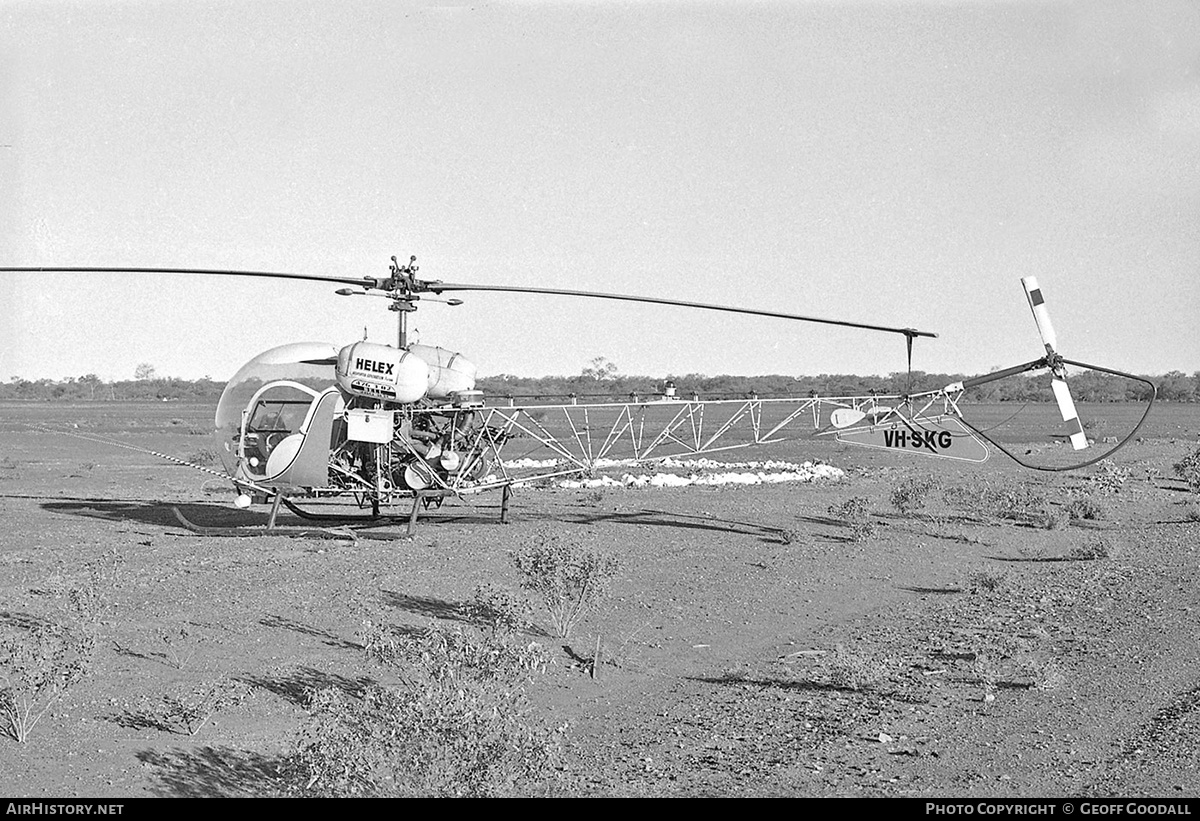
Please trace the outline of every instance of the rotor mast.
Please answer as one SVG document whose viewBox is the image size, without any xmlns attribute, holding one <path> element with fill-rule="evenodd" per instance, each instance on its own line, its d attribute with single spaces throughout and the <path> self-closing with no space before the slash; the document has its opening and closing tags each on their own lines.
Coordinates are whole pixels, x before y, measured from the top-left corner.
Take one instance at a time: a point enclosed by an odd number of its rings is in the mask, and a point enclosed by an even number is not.
<svg viewBox="0 0 1200 821">
<path fill-rule="evenodd" d="M 398 347 L 401 351 L 407 348 L 407 334 L 408 314 L 416 310 L 415 301 L 420 298 L 414 293 L 416 280 L 415 276 L 420 267 L 416 265 L 417 256 L 413 255 L 404 267 L 399 264 L 396 256 L 392 256 L 390 270 L 391 276 L 387 282 L 389 295 L 393 303 L 388 308 L 398 314 Z"/>
<path fill-rule="evenodd" d="M 407 312 L 402 310 L 398 312 L 398 349 L 405 350 L 407 346 Z"/>
</svg>

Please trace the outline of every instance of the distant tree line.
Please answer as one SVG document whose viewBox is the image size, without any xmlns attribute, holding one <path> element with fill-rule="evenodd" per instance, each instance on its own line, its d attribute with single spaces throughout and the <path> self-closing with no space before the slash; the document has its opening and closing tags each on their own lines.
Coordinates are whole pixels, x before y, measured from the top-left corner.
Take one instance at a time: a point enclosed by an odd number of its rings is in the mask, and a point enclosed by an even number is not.
<svg viewBox="0 0 1200 821">
<path fill-rule="evenodd" d="M 600 381 L 586 376 L 526 378 L 507 374 L 480 379 L 478 387 L 491 397 L 576 397 L 580 400 L 602 398 L 627 399 L 632 395 L 643 399 L 661 396 L 670 382 L 678 398 L 689 399 L 695 394 L 704 399 L 785 396 L 864 396 L 872 394 L 906 394 L 938 389 L 967 378 L 964 374 L 913 372 L 896 372 L 885 377 L 848 374 L 824 374 L 813 376 L 708 376 L 701 374 L 670 375 L 662 379 L 640 376 L 613 375 Z M 1126 378 L 1090 371 L 1072 370 L 1069 375 L 1072 394 L 1078 401 L 1091 402 L 1146 401 L 1149 387 Z M 976 402 L 1054 402 L 1049 373 L 1036 376 L 1017 376 L 981 385 L 967 392 L 965 399 Z M 1160 399 L 1177 402 L 1200 402 L 1200 370 L 1190 377 L 1177 370 L 1163 376 L 1147 378 L 1157 385 Z"/>
<path fill-rule="evenodd" d="M 148 378 L 119 381 L 105 381 L 93 373 L 79 377 L 71 377 L 57 381 L 48 379 L 28 380 L 16 376 L 6 383 L 0 383 L 0 400 L 20 400 L 78 402 L 119 401 L 166 401 L 217 402 L 226 384 L 206 377 L 198 380 L 188 380 L 177 378 Z"/>
<path fill-rule="evenodd" d="M 573 394 L 579 401 L 645 399 L 663 396 L 669 382 L 680 400 L 696 395 L 704 399 L 780 396 L 902 394 L 938 389 L 968 377 L 958 374 L 897 372 L 884 377 L 847 374 L 823 374 L 815 376 L 709 376 L 701 374 L 669 375 L 664 378 L 621 375 L 612 364 L 600 359 L 578 376 L 550 376 L 535 378 L 504 374 L 480 379 L 477 386 L 490 399 L 569 399 Z M 17 376 L 0 385 L 0 400 L 21 400 L 61 402 L 152 401 L 217 402 L 226 384 L 206 377 L 198 380 L 153 377 L 152 373 L 140 379 L 107 382 L 92 374 L 60 380 L 27 380 Z M 1096 372 L 1072 369 L 1069 375 L 1072 395 L 1081 402 L 1146 401 L 1148 388 L 1132 380 Z M 967 392 L 966 400 L 978 402 L 1054 402 L 1048 373 L 1037 376 L 1017 376 L 982 385 Z M 1200 402 L 1200 370 L 1189 376 L 1178 370 L 1163 375 L 1147 377 L 1157 385 L 1160 400 L 1175 402 Z"/>
</svg>

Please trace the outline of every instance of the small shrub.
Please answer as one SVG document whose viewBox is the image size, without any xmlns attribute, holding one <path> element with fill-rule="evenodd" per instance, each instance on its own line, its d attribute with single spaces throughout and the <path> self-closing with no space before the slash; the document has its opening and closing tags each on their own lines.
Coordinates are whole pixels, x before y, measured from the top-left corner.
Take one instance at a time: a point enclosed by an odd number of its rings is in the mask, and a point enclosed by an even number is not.
<svg viewBox="0 0 1200 821">
<path fill-rule="evenodd" d="M 184 625 L 177 628 L 161 628 L 155 631 L 156 636 L 162 644 L 164 649 L 153 654 L 174 668 L 180 670 L 184 669 L 196 653 L 197 649 L 196 637 Z"/>
<path fill-rule="evenodd" d="M 973 593 L 986 592 L 994 592 L 1002 588 L 1008 580 L 1006 573 L 987 570 L 973 572 L 968 578 L 967 589 Z"/>
<path fill-rule="evenodd" d="M 77 631 L 95 632 L 105 619 L 114 615 L 116 607 L 110 595 L 120 570 L 122 559 L 114 550 L 102 559 L 91 562 L 84 566 L 85 578 L 72 584 L 51 585 L 47 592 L 61 601 L 60 605 L 67 623 Z"/>
<path fill-rule="evenodd" d="M 1070 522 L 1073 518 L 1067 510 L 1056 507 L 1048 503 L 1044 503 L 1032 522 L 1048 531 L 1060 530 L 1069 526 Z"/>
<path fill-rule="evenodd" d="M 0 637 L 0 730 L 18 742 L 25 743 L 31 731 L 65 692 L 79 682 L 91 668 L 95 642 L 94 635 L 71 630 L 60 624 L 40 622 L 28 628 Z"/>
<path fill-rule="evenodd" d="M 406 679 L 412 670 L 429 670 L 435 663 L 440 673 L 457 670 L 477 680 L 495 680 L 513 683 L 523 682 L 539 671 L 543 673 L 549 659 L 538 642 L 523 644 L 510 635 L 491 633 L 480 640 L 462 631 L 447 633 L 429 628 L 413 634 L 412 629 L 397 627 L 366 619 L 360 638 L 367 658 Z"/>
<path fill-rule="evenodd" d="M 864 542 L 874 537 L 877 531 L 875 523 L 867 519 L 854 522 L 850 524 L 851 539 L 855 542 Z"/>
<path fill-rule="evenodd" d="M 903 480 L 893 491 L 890 498 L 891 503 L 901 514 L 909 515 L 925 507 L 930 496 L 939 486 L 938 480 L 930 475 L 926 475 Z"/>
<path fill-rule="evenodd" d="M 557 636 L 567 639 L 578 622 L 607 596 L 611 582 L 618 569 L 617 559 L 597 550 L 584 548 L 557 535 L 543 533 L 535 536 L 531 544 L 509 554 L 515 567 L 522 577 L 521 586 L 542 598 Z"/>
<path fill-rule="evenodd" d="M 1022 483 L 1002 483 L 995 491 L 992 503 L 994 514 L 997 518 L 1018 521 L 1035 522 L 1044 521 L 1047 502 L 1044 494 L 1034 488 Z"/>
<path fill-rule="evenodd" d="M 944 501 L 952 507 L 970 514 L 998 520 L 1009 520 L 1037 524 L 1045 524 L 1047 500 L 1043 492 L 1027 484 L 1006 481 L 994 484 L 983 480 L 947 487 L 943 494 Z"/>
<path fill-rule="evenodd" d="M 1082 545 L 1075 546 L 1068 555 L 1068 559 L 1079 561 L 1088 561 L 1109 558 L 1113 551 L 1107 540 L 1102 537 L 1094 537 Z"/>
<path fill-rule="evenodd" d="M 531 720 L 523 686 L 546 661 L 540 644 L 521 645 L 497 633 L 481 637 L 465 632 L 445 632 L 431 629 L 415 635 L 397 629 L 369 625 L 376 641 L 368 643 L 368 654 L 400 676 L 400 684 L 369 683 L 359 696 L 332 687 L 316 691 L 310 698 L 310 720 L 285 769 L 294 795 L 334 797 L 473 796 L 506 796 L 545 793 L 553 782 L 554 764 L 565 728 L 548 729 Z"/>
<path fill-rule="evenodd" d="M 115 609 L 108 596 L 122 560 L 115 551 L 84 566 L 85 578 L 73 582 L 56 574 L 31 592 L 54 600 L 58 613 L 52 618 L 36 620 L 26 627 L 15 627 L 0 636 L 0 731 L 23 744 L 41 718 L 75 685 L 91 670 L 99 625 Z"/>
<path fill-rule="evenodd" d="M 861 542 L 869 539 L 876 533 L 876 527 L 870 516 L 868 500 L 864 497 L 853 497 L 839 504 L 830 506 L 828 512 L 830 516 L 844 524 L 850 531 L 852 541 Z"/>
<path fill-rule="evenodd" d="M 1090 520 L 1094 521 L 1104 519 L 1106 515 L 1106 509 L 1102 502 L 1090 496 L 1080 495 L 1072 498 L 1065 506 L 1065 510 L 1071 520 Z"/>
<path fill-rule="evenodd" d="M 1200 446 L 1194 452 L 1188 455 L 1179 462 L 1173 465 L 1174 473 L 1183 480 L 1191 491 L 1195 493 L 1200 493 Z"/>
<path fill-rule="evenodd" d="M 525 628 L 532 613 L 532 607 L 526 598 L 508 589 L 485 583 L 477 586 L 473 591 L 471 599 L 463 605 L 463 614 L 473 622 L 490 627 L 494 631 L 513 633 Z"/>
<path fill-rule="evenodd" d="M 989 505 L 988 500 L 992 491 L 990 485 L 984 480 L 975 480 L 960 484 L 952 484 L 943 489 L 943 499 L 950 507 L 970 513 L 985 513 Z"/>
<path fill-rule="evenodd" d="M 162 696 L 160 703 L 148 712 L 154 723 L 168 731 L 194 736 L 219 712 L 239 705 L 250 695 L 250 689 L 245 683 L 222 676 L 212 681 L 192 686 L 180 695 L 170 694 Z"/>
<path fill-rule="evenodd" d="M 1097 464 L 1097 472 L 1090 477 L 1090 481 L 1096 488 L 1105 492 L 1119 492 L 1126 482 L 1132 477 L 1131 469 L 1116 464 L 1109 459 L 1105 459 Z"/>
</svg>

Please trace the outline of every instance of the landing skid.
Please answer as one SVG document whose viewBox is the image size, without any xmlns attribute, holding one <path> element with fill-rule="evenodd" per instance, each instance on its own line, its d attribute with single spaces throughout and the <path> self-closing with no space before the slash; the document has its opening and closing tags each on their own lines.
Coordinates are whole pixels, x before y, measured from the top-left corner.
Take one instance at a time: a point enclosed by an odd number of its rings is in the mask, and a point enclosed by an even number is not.
<svg viewBox="0 0 1200 821">
<path fill-rule="evenodd" d="M 382 516 L 375 512 L 366 515 L 344 514 L 330 514 L 316 513 L 305 510 L 284 497 L 282 502 L 292 513 L 305 520 L 321 522 L 344 522 L 370 524 L 386 523 L 392 521 L 397 521 L 406 518 L 401 516 Z"/>
<path fill-rule="evenodd" d="M 295 514 L 303 519 L 320 522 L 343 522 L 373 524 L 382 524 L 407 520 L 408 526 L 407 535 L 413 537 L 421 507 L 427 507 L 436 500 L 439 504 L 446 496 L 455 494 L 437 489 L 437 491 L 415 491 L 413 497 L 413 506 L 407 516 L 387 516 L 378 514 L 378 505 L 374 504 L 370 515 L 334 514 L 322 514 L 304 510 L 290 500 L 281 496 L 276 497 L 277 501 L 273 510 L 277 507 L 279 501 Z M 507 524 L 511 490 L 511 485 L 503 485 L 500 518 L 501 524 Z M 274 513 L 270 520 L 274 521 Z"/>
<path fill-rule="evenodd" d="M 278 527 L 271 524 L 264 526 L 235 526 L 231 527 L 215 526 L 201 526 L 188 519 L 178 507 L 172 507 L 177 520 L 187 530 L 198 535 L 210 537 L 257 537 L 271 535 L 298 537 L 310 537 L 332 539 L 343 539 L 356 542 L 358 537 L 351 529 Z"/>
<path fill-rule="evenodd" d="M 252 537 L 267 535 L 307 536 L 357 541 L 357 537 L 350 525 L 381 525 L 408 520 L 407 535 L 413 537 L 420 510 L 450 494 L 444 491 L 415 491 L 412 508 L 407 516 L 388 516 L 379 514 L 378 504 L 372 504 L 372 513 L 367 515 L 317 513 L 303 509 L 281 494 L 275 494 L 266 526 L 241 526 L 227 527 L 198 525 L 187 518 L 177 506 L 172 508 L 179 523 L 189 531 L 203 536 Z M 302 519 L 315 522 L 344 523 L 346 527 L 336 528 L 312 528 L 278 527 L 276 521 L 281 504 Z M 502 500 L 500 518 L 501 523 L 507 524 L 511 490 L 511 486 L 505 484 L 502 489 Z"/>
</svg>

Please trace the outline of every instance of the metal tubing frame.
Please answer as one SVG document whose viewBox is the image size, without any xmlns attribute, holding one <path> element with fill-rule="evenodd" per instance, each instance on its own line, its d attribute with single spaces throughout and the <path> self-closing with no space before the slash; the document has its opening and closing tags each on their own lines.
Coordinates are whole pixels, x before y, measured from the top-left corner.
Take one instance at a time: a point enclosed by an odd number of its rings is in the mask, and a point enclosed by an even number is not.
<svg viewBox="0 0 1200 821">
<path fill-rule="evenodd" d="M 435 486 L 425 490 L 395 488 L 378 478 L 375 488 L 351 471 L 342 471 L 350 486 L 307 489 L 315 496 L 352 492 L 365 496 L 363 502 L 390 504 L 430 492 L 461 497 L 516 485 L 582 475 L 595 475 L 602 462 L 624 445 L 630 453 L 622 459 L 633 463 L 725 452 L 800 437 L 797 421 L 811 421 L 813 431 L 820 433 L 825 409 L 848 408 L 864 411 L 886 408 L 871 424 L 882 424 L 897 420 L 913 423 L 947 414 L 962 418 L 956 403 L 965 389 L 958 385 L 908 396 L 893 395 L 715 400 L 671 400 L 667 402 L 532 405 L 470 408 L 480 416 L 478 428 L 467 441 L 467 450 L 477 456 L 457 471 L 444 477 L 406 442 L 399 440 L 411 461 L 428 467 Z M 553 459 L 524 474 L 510 464 L 519 442 L 532 445 L 525 453 L 545 448 Z M 467 409 L 432 407 L 412 409 L 411 415 L 430 414 L 450 416 L 452 430 L 458 413 Z M 711 405 L 731 410 L 713 430 L 705 425 L 706 409 Z M 495 474 L 468 478 L 480 458 L 495 463 Z M 791 404 L 782 417 L 764 424 L 764 410 Z M 593 426 L 598 410 L 616 414 L 612 421 Z M 549 427 L 555 417 L 569 434 L 560 438 Z M 650 410 L 670 410 L 661 421 L 651 421 Z M 1009 370 L 1009 375 L 1036 367 L 1041 361 Z M 666 445 L 675 445 L 676 452 L 658 455 Z M 744 441 L 728 441 L 735 434 L 743 434 Z M 990 373 L 984 381 L 1003 377 Z M 941 401 L 942 410 L 929 413 Z"/>
</svg>

